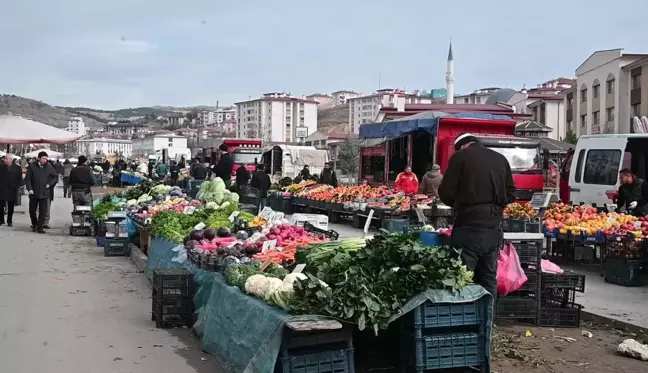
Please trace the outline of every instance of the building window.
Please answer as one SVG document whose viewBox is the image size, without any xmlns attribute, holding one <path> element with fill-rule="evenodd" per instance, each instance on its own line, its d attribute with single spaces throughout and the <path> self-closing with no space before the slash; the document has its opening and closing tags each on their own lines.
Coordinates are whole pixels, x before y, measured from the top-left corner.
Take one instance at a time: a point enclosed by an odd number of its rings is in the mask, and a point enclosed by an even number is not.
<svg viewBox="0 0 648 373">
<path fill-rule="evenodd" d="M 631 107 L 631 111 L 633 116 L 639 116 L 640 114 L 640 104 L 633 104 Z"/>
<path fill-rule="evenodd" d="M 618 179 L 618 174 L 621 157 L 621 150 L 603 150 L 593 149 L 588 151 L 584 169 L 583 182 L 587 184 L 610 185 L 615 185 Z"/>
<path fill-rule="evenodd" d="M 587 100 L 587 89 L 583 89 L 580 91 L 581 95 L 581 102 L 586 102 Z"/>
<path fill-rule="evenodd" d="M 615 118 L 614 117 L 614 107 L 611 107 L 606 109 L 606 114 L 607 122 L 613 122 Z"/>
<path fill-rule="evenodd" d="M 636 89 L 641 88 L 641 74 L 637 74 L 632 76 L 632 89 Z"/>
<path fill-rule="evenodd" d="M 600 85 L 597 85 L 593 86 L 593 98 L 598 98 L 600 94 Z"/>
<path fill-rule="evenodd" d="M 581 127 L 586 127 L 587 125 L 587 115 L 585 114 L 586 115 L 581 115 Z"/>
<path fill-rule="evenodd" d="M 615 91 L 615 79 L 611 79 L 606 82 L 606 86 L 607 94 L 613 94 Z"/>
<path fill-rule="evenodd" d="M 600 111 L 597 111 L 593 112 L 593 124 L 596 125 L 600 124 Z"/>
<path fill-rule="evenodd" d="M 468 98 L 464 98 L 464 104 L 468 104 L 469 103 L 469 99 Z"/>
</svg>

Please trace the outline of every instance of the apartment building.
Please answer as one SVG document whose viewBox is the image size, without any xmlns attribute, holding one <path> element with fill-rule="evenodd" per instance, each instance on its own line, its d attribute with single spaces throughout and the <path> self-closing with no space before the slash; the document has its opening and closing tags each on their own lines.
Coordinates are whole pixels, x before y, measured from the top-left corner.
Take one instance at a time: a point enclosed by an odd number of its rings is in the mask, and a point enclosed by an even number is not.
<svg viewBox="0 0 648 373">
<path fill-rule="evenodd" d="M 332 106 L 337 106 L 345 104 L 351 99 L 361 96 L 360 94 L 353 91 L 347 90 L 342 90 L 334 92 L 331 94 L 332 98 Z"/>
<path fill-rule="evenodd" d="M 132 141 L 124 139 L 102 138 L 95 138 L 91 139 L 84 139 L 76 140 L 74 143 L 76 150 L 76 154 L 90 156 L 100 155 L 117 155 L 126 157 L 130 157 L 132 154 Z"/>
<path fill-rule="evenodd" d="M 236 121 L 237 115 L 237 110 L 235 106 L 228 106 L 230 107 L 217 108 L 214 113 L 214 119 L 216 124 L 221 124 L 227 121 L 227 122 Z"/>
<path fill-rule="evenodd" d="M 155 155 L 157 151 L 170 148 L 179 149 L 184 149 L 188 148 L 188 141 L 187 137 L 174 134 L 175 133 L 168 133 L 166 134 L 155 134 L 132 140 L 132 154 L 136 156 Z"/>
<path fill-rule="evenodd" d="M 129 138 L 136 134 L 138 134 L 145 130 L 146 126 L 145 125 L 136 123 L 129 120 L 120 120 L 116 122 L 110 122 L 104 126 L 104 132 L 105 132 L 113 136 L 125 137 Z"/>
<path fill-rule="evenodd" d="M 331 108 L 333 105 L 333 99 L 331 95 L 325 94 L 324 94 L 317 93 L 306 96 L 307 101 L 308 100 L 315 101 L 319 104 L 318 109 L 324 109 Z"/>
<path fill-rule="evenodd" d="M 487 88 L 478 89 L 469 94 L 455 96 L 454 101 L 455 104 L 484 104 L 490 95 L 496 91 L 501 89 L 497 87 L 489 87 Z"/>
<path fill-rule="evenodd" d="M 642 87 L 648 87 L 647 74 L 641 74 L 648 64 L 648 54 L 625 54 L 622 49 L 606 50 L 596 51 L 576 69 L 576 85 L 572 90 L 567 90 L 564 101 L 565 106 L 567 126 L 574 129 L 577 136 L 587 134 L 610 133 L 633 133 L 631 121 L 634 116 L 648 116 L 648 99 L 642 99 L 643 93 Z"/>
<path fill-rule="evenodd" d="M 350 132 L 358 134 L 360 124 L 376 122 L 379 114 L 382 108 L 394 108 L 399 111 L 403 111 L 406 104 L 431 104 L 435 101 L 430 97 L 422 96 L 418 94 L 413 94 L 397 89 L 381 89 L 370 95 L 352 98 L 347 101 L 349 104 L 349 118 L 348 123 Z"/>
<path fill-rule="evenodd" d="M 305 137 L 317 130 L 317 112 L 318 102 L 294 97 L 287 93 L 272 92 L 264 94 L 261 98 L 236 103 L 237 111 L 237 137 L 247 139 L 257 139 L 270 142 L 297 142 L 301 136 Z"/>
</svg>

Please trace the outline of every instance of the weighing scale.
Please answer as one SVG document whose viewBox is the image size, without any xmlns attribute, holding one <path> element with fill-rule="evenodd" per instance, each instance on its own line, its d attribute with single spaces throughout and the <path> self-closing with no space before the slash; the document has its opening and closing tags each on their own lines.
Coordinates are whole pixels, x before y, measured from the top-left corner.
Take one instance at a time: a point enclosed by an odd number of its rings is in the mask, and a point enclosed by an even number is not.
<svg viewBox="0 0 648 373">
<path fill-rule="evenodd" d="M 74 209 L 72 213 L 72 224 L 69 230 L 69 234 L 75 236 L 88 236 L 92 234 L 91 213 L 91 206 L 74 206 Z"/>
<path fill-rule="evenodd" d="M 534 193 L 529 204 L 529 205 L 537 211 L 536 215 L 541 221 L 544 220 L 544 216 L 551 202 L 559 202 L 559 197 L 555 193 L 551 192 L 544 192 L 542 193 Z"/>
</svg>

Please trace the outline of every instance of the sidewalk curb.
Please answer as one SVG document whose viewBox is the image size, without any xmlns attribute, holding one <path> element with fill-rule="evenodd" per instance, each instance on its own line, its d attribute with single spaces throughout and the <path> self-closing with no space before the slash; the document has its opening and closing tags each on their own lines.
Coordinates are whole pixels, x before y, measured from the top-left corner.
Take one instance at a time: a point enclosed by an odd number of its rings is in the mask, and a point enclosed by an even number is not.
<svg viewBox="0 0 648 373">
<path fill-rule="evenodd" d="M 598 324 L 605 324 L 610 326 L 615 329 L 623 330 L 629 332 L 637 334 L 648 334 L 648 328 L 643 327 L 618 320 L 609 317 L 591 313 L 583 310 L 581 312 L 582 320 L 592 322 Z"/>
<path fill-rule="evenodd" d="M 137 270 L 141 273 L 145 272 L 146 267 L 147 263 L 147 257 L 140 249 L 133 245 L 131 245 L 131 253 L 130 257 L 132 261 L 135 265 Z"/>
</svg>

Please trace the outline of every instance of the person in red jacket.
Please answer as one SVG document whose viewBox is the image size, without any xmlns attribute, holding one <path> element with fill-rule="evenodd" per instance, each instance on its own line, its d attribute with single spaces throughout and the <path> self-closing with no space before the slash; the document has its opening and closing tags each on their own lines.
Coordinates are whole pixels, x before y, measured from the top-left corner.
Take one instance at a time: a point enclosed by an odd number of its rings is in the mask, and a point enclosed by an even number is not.
<svg viewBox="0 0 648 373">
<path fill-rule="evenodd" d="M 397 190 L 402 191 L 408 195 L 417 193 L 419 186 L 419 182 L 416 175 L 411 171 L 411 167 L 406 166 L 403 172 L 398 174 L 395 182 L 395 186 Z"/>
</svg>

